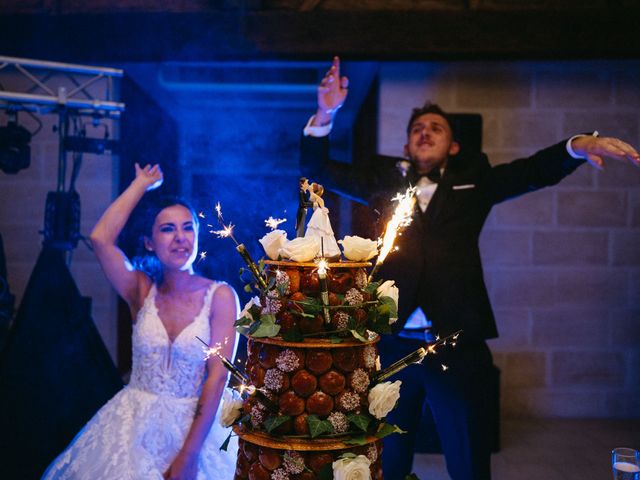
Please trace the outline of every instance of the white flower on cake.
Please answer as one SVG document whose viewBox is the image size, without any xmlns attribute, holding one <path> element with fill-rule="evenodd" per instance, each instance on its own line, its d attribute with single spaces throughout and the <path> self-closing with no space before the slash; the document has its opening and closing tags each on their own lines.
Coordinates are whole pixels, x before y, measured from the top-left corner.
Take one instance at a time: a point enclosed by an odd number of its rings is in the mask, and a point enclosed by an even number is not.
<svg viewBox="0 0 640 480">
<path fill-rule="evenodd" d="M 221 415 L 219 421 L 223 427 L 229 427 L 240 417 L 243 405 L 243 401 L 239 394 L 234 390 L 227 388 L 225 388 L 222 399 Z"/>
<path fill-rule="evenodd" d="M 385 382 L 378 384 L 370 390 L 368 395 L 369 405 L 369 412 L 378 419 L 382 419 L 386 417 L 390 411 L 394 408 L 400 396 L 400 387 L 402 382 L 399 380 L 392 383 L 390 382 Z"/>
<path fill-rule="evenodd" d="M 259 241 L 262 245 L 268 257 L 272 260 L 277 260 L 279 255 L 279 251 L 282 246 L 287 243 L 287 234 L 285 231 L 277 229 L 270 232 L 263 236 Z"/>
<path fill-rule="evenodd" d="M 308 262 L 314 259 L 320 250 L 320 241 L 318 237 L 299 237 L 287 242 L 280 248 L 279 252 L 282 257 L 290 259 L 296 262 Z"/>
<path fill-rule="evenodd" d="M 357 236 L 346 236 L 341 240 L 337 242 L 342 244 L 344 256 L 349 260 L 354 261 L 366 261 L 374 257 L 378 252 L 378 243 L 375 241 Z"/>
<path fill-rule="evenodd" d="M 379 297 L 390 297 L 394 301 L 397 312 L 399 297 L 399 289 L 395 286 L 395 282 L 391 280 L 387 280 L 378 287 L 376 291 Z M 388 320 L 391 325 L 397 321 L 397 317 L 393 317 Z"/>
<path fill-rule="evenodd" d="M 354 458 L 343 458 L 333 462 L 332 466 L 333 468 L 333 476 L 334 480 L 368 480 L 371 478 L 370 469 L 371 462 L 365 455 L 359 455 Z"/>
</svg>

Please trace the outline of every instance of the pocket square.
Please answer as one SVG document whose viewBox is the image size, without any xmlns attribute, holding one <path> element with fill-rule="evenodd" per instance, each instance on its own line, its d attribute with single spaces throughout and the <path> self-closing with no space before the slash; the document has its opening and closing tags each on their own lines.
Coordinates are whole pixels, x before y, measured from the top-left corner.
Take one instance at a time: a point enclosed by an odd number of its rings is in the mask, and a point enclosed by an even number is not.
<svg viewBox="0 0 640 480">
<path fill-rule="evenodd" d="M 459 190 L 470 189 L 475 188 L 475 184 L 464 184 L 462 185 L 453 185 L 453 190 Z"/>
</svg>

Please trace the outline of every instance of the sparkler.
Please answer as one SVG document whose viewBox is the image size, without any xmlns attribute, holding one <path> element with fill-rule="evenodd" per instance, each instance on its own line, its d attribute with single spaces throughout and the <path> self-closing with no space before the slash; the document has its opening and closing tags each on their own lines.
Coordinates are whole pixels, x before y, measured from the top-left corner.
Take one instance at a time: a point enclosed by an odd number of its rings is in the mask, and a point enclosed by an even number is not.
<svg viewBox="0 0 640 480">
<path fill-rule="evenodd" d="M 224 366 L 240 383 L 238 390 L 241 394 L 246 393 L 251 396 L 255 395 L 258 400 L 270 411 L 278 411 L 278 407 L 259 390 L 254 386 L 249 384 L 250 382 L 249 378 L 238 368 L 233 365 L 228 359 L 220 354 L 221 347 L 223 346 L 219 343 L 212 347 L 198 336 L 195 337 L 206 346 L 204 350 L 206 354 L 205 359 L 206 361 L 212 354 L 218 357 Z"/>
<path fill-rule="evenodd" d="M 409 187 L 404 194 L 399 193 L 391 200 L 399 202 L 398 203 L 391 219 L 387 224 L 382 242 L 382 246 L 378 255 L 376 263 L 369 276 L 367 281 L 371 282 L 374 276 L 382 265 L 390 251 L 393 249 L 395 240 L 398 233 L 401 229 L 407 226 L 411 223 L 416 199 L 415 194 L 418 187 Z"/>
<path fill-rule="evenodd" d="M 236 249 L 242 258 L 261 289 L 263 290 L 267 290 L 268 286 L 265 280 L 261 274 L 257 266 L 251 257 L 244 244 L 238 242 L 233 235 L 233 224 L 225 225 L 219 201 L 216 205 L 215 209 L 217 213 L 218 222 L 221 226 L 223 230 L 211 230 L 212 233 L 218 236 L 218 238 L 224 238 L 228 237 L 232 239 L 236 245 Z"/>
<path fill-rule="evenodd" d="M 385 369 L 374 373 L 372 381 L 378 383 L 397 373 L 408 366 L 415 363 L 421 363 L 425 356 L 429 354 L 436 354 L 436 349 L 440 346 L 445 345 L 448 343 L 455 346 L 458 337 L 463 331 L 459 330 L 454 333 L 442 339 L 439 339 L 435 342 L 419 348 L 415 351 L 397 361 Z M 443 370 L 446 370 L 443 365 Z"/>
<path fill-rule="evenodd" d="M 328 296 L 327 273 L 328 265 L 327 260 L 323 257 L 318 261 L 317 266 L 317 270 L 319 278 L 320 287 L 321 299 L 323 306 L 323 314 L 326 324 L 330 323 L 329 304 Z"/>
<path fill-rule="evenodd" d="M 273 218 L 271 215 L 266 221 L 265 219 L 265 225 L 271 229 L 271 230 L 275 230 L 278 226 L 278 225 L 287 221 L 286 219 L 277 218 Z"/>
</svg>

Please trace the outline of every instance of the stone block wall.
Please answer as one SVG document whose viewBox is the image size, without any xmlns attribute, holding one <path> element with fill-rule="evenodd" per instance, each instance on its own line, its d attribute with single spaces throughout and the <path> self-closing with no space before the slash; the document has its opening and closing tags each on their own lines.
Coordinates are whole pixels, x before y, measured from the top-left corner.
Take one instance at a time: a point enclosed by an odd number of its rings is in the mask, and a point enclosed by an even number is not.
<svg viewBox="0 0 640 480">
<path fill-rule="evenodd" d="M 480 239 L 486 278 L 501 337 L 490 341 L 496 363 L 502 370 L 502 413 L 507 416 L 618 417 L 638 417 L 640 407 L 640 168 L 610 160 L 603 172 L 585 165 L 558 185 L 495 206 Z M 480 113 L 484 119 L 483 146 L 493 165 L 527 155 L 576 133 L 598 130 L 602 136 L 617 136 L 636 146 L 640 145 L 640 63 L 627 61 L 587 62 L 511 62 L 389 63 L 382 66 L 380 90 L 379 151 L 391 155 L 401 155 L 405 140 L 404 129 L 410 110 L 428 98 L 440 104 L 447 111 L 463 113 Z"/>
</svg>

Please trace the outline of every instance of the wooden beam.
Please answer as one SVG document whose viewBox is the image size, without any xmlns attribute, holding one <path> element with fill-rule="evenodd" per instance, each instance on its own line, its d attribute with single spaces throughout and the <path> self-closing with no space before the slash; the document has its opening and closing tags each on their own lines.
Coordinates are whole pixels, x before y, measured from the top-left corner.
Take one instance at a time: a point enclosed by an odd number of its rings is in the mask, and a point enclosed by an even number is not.
<svg viewBox="0 0 640 480">
<path fill-rule="evenodd" d="M 0 42 L 4 55 L 81 62 L 97 60 L 110 62 L 184 60 L 329 58 L 335 54 L 361 59 L 381 60 L 392 59 L 530 59 L 639 58 L 640 52 L 636 24 L 640 8 L 611 10 L 503 12 L 470 11 L 404 12 L 338 12 L 334 11 L 221 13 L 214 15 L 150 13 L 128 13 L 97 15 L 26 15 L 0 16 Z"/>
</svg>

